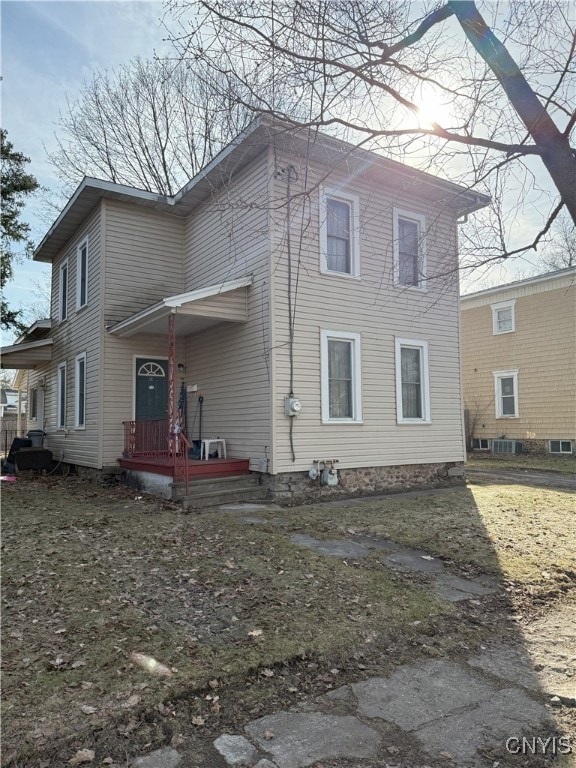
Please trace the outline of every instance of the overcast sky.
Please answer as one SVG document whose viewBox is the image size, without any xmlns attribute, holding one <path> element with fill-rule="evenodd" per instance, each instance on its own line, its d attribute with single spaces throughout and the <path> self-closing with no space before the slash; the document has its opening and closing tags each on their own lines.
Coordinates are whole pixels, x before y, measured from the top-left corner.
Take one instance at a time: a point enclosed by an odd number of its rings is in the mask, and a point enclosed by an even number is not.
<svg viewBox="0 0 576 768">
<path fill-rule="evenodd" d="M 162 3 L 155 0 L 132 2 L 120 2 L 116 0 L 93 0 L 86 2 L 75 0 L 1 0 L 2 64 L 2 124 L 15 148 L 32 159 L 28 169 L 46 188 L 57 188 L 59 183 L 46 157 L 47 151 L 55 149 L 54 132 L 59 113 L 66 105 L 66 96 L 73 98 L 85 80 L 89 80 L 95 70 L 117 67 L 137 55 L 148 57 L 167 50 L 169 45 L 163 42 L 163 30 L 161 25 Z M 7 300 L 14 306 L 29 303 L 36 291 L 32 283 L 42 275 L 49 273 L 49 266 L 27 261 L 15 266 L 15 278 L 6 289 Z M 49 225 L 38 217 L 39 204 L 35 201 L 26 207 L 24 219 L 31 224 L 33 240 L 39 242 Z"/>
</svg>

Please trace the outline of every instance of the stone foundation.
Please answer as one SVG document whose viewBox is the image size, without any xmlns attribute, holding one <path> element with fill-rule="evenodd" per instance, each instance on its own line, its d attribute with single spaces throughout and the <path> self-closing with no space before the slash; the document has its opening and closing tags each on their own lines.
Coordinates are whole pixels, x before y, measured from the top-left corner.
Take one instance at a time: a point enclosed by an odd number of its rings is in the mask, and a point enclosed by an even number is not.
<svg viewBox="0 0 576 768">
<path fill-rule="evenodd" d="M 311 480 L 306 472 L 296 472 L 262 476 L 263 483 L 267 485 L 270 497 L 279 501 L 286 500 L 297 501 L 328 500 L 334 498 L 376 494 L 385 492 L 399 493 L 407 491 L 447 487 L 465 484 L 463 463 L 435 463 L 342 469 L 338 469 L 339 481 L 337 486 L 321 486 L 319 479 Z"/>
<path fill-rule="evenodd" d="M 114 485 L 120 481 L 122 472 L 121 468 L 117 465 L 104 467 L 100 469 L 78 465 L 68 464 L 70 472 L 88 482 L 104 485 Z"/>
</svg>

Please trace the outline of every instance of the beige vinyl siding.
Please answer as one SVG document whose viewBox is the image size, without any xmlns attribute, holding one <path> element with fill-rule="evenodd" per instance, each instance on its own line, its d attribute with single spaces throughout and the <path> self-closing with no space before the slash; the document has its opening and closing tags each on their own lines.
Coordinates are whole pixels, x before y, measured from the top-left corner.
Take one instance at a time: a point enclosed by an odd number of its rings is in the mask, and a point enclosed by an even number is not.
<svg viewBox="0 0 576 768">
<path fill-rule="evenodd" d="M 189 217 L 185 230 L 185 290 L 192 290 L 250 275 L 253 281 L 247 293 L 247 321 L 242 323 L 223 323 L 186 338 L 186 382 L 197 385 L 204 398 L 203 411 L 203 436 L 222 436 L 227 442 L 228 455 L 234 457 L 268 459 L 271 453 L 270 418 L 270 381 L 269 358 L 270 349 L 269 286 L 269 216 L 267 192 L 269 180 L 268 152 L 264 153 L 247 168 L 241 171 L 231 182 L 203 204 Z M 191 393 L 188 400 L 188 429 L 193 440 L 198 438 L 198 419 L 192 432 L 193 416 L 198 402 Z M 223 299 L 219 298 L 214 303 L 215 308 Z"/>
<path fill-rule="evenodd" d="M 133 205 L 107 200 L 105 204 L 106 251 L 105 276 L 104 326 L 108 327 L 166 297 L 180 293 L 184 290 L 182 281 L 183 271 L 182 251 L 183 223 L 178 217 L 139 208 Z M 123 422 L 134 419 L 134 357 L 164 358 L 168 356 L 168 326 L 166 321 L 166 332 L 161 334 L 139 334 L 131 338 L 121 339 L 104 332 L 103 343 L 104 351 L 102 393 L 102 466 L 114 466 L 123 451 Z M 184 360 L 184 339 L 178 339 L 177 353 L 178 359 Z"/>
<path fill-rule="evenodd" d="M 284 416 L 284 398 L 289 392 L 287 261 L 285 209 L 274 214 L 279 234 L 272 253 L 275 318 L 274 381 L 275 446 L 274 472 L 309 469 L 313 460 L 338 459 L 340 468 L 464 460 L 460 395 L 457 276 L 453 273 L 441 280 L 430 280 L 430 275 L 456 268 L 456 222 L 451 212 L 417 197 L 414 189 L 388 189 L 385 178 L 356 173 L 352 178 L 333 172 L 328 179 L 330 188 L 341 188 L 360 197 L 360 278 L 321 274 L 318 232 L 320 218 L 318 190 L 312 184 L 330 170 L 321 167 L 308 172 L 311 191 L 303 219 L 301 210 L 295 210 L 292 218 L 293 282 L 295 293 L 294 393 L 302 399 L 302 411 L 294 420 L 294 447 L 297 461 L 292 462 L 289 439 L 289 418 Z M 322 424 L 321 415 L 320 335 L 322 330 L 359 333 L 361 338 L 362 403 L 363 424 Z M 429 342 L 431 424 L 396 424 L 395 336 Z M 393 208 L 426 215 L 428 277 L 427 292 L 393 286 Z M 276 183 L 276 196 L 280 199 L 286 187 Z"/>
<path fill-rule="evenodd" d="M 53 346 L 51 363 L 46 377 L 45 392 L 45 420 L 47 436 L 45 444 L 54 454 L 55 458 L 83 466 L 97 467 L 99 455 L 98 428 L 100 403 L 99 398 L 101 305 L 101 291 L 100 280 L 102 247 L 101 236 L 101 212 L 99 206 L 88 218 L 54 261 L 52 269 L 52 287 L 51 308 Z M 75 357 L 86 352 L 86 400 L 85 429 L 75 429 Z M 80 309 L 76 310 L 77 247 L 88 237 L 88 304 Z M 57 429 L 57 366 L 66 361 L 66 429 Z M 68 260 L 68 308 L 67 319 L 61 323 L 59 318 L 60 265 Z"/>
<path fill-rule="evenodd" d="M 505 289 L 500 292 L 462 301 L 462 356 L 465 406 L 470 413 L 470 418 L 478 423 L 473 437 L 495 438 L 503 434 L 510 439 L 576 439 L 576 286 L 572 275 L 572 286 L 566 277 L 516 288 Z M 518 418 L 496 418 L 495 403 L 494 371 L 518 370 Z M 493 335 L 491 304 L 515 299 L 515 332 Z"/>
</svg>

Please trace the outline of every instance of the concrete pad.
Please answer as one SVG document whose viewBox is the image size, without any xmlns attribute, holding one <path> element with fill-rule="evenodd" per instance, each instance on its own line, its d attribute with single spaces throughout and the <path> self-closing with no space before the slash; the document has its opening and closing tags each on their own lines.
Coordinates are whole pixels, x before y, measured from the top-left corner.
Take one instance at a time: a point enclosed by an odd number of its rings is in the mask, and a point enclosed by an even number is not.
<svg viewBox="0 0 576 768">
<path fill-rule="evenodd" d="M 402 572 L 410 572 L 429 573 L 433 574 L 442 572 L 444 569 L 444 564 L 437 558 L 427 559 L 430 557 L 426 552 L 419 550 L 413 550 L 408 548 L 404 548 L 384 558 L 384 564 L 394 570 Z"/>
<path fill-rule="evenodd" d="M 240 521 L 244 523 L 258 525 L 266 524 L 268 522 L 265 518 L 251 517 L 242 517 L 241 516 Z"/>
<path fill-rule="evenodd" d="M 223 734 L 214 741 L 214 746 L 218 752 L 222 755 L 229 766 L 253 766 L 258 756 L 257 749 L 243 736 L 239 735 Z"/>
<path fill-rule="evenodd" d="M 249 723 L 245 730 L 249 737 L 259 745 L 262 750 L 269 753 L 278 768 L 304 768 L 322 760 L 337 759 L 358 759 L 375 757 L 381 740 L 378 733 L 351 716 L 338 716 L 315 713 L 298 714 L 287 712 L 281 712 Z"/>
<path fill-rule="evenodd" d="M 576 696 L 576 681 L 563 675 L 563 679 L 554 682 L 547 680 L 545 674 L 539 675 L 534 666 L 534 661 L 524 648 L 504 645 L 496 645 L 484 651 L 479 655 L 468 660 L 470 665 L 496 676 L 523 686 L 533 691 L 544 691 L 552 695 L 569 695 L 571 689 L 572 696 Z M 561 686 L 565 682 L 565 691 Z"/>
<path fill-rule="evenodd" d="M 489 579 L 467 579 L 448 573 L 442 573 L 436 577 L 433 588 L 434 594 L 441 599 L 451 602 L 456 602 L 478 596 L 481 596 L 494 593 L 497 590 L 494 584 L 490 585 Z"/>
<path fill-rule="evenodd" d="M 354 535 L 351 539 L 355 542 L 363 545 L 370 549 L 380 549 L 392 552 L 400 551 L 404 549 L 403 545 L 398 544 L 398 543 L 388 539 L 380 537 L 374 537 L 366 535 Z"/>
<path fill-rule="evenodd" d="M 449 753 L 460 768 L 467 766 L 481 766 L 486 765 L 478 753 L 479 749 L 490 747 L 504 747 L 506 739 L 542 725 L 549 719 L 546 708 L 517 689 L 507 689 L 502 691 L 495 692 L 489 700 L 480 702 L 475 706 L 424 726 L 415 731 L 414 735 L 430 755 L 436 757 L 442 752 Z M 534 734 L 548 732 L 544 730 L 532 730 Z"/>
<path fill-rule="evenodd" d="M 134 759 L 131 763 L 132 768 L 175 768 L 180 764 L 182 757 L 174 748 L 166 747 L 155 751 L 145 756 Z"/>
<path fill-rule="evenodd" d="M 369 549 L 362 545 L 350 540 L 339 540 L 327 541 L 319 540 L 304 534 L 292 534 L 290 538 L 292 542 L 313 550 L 318 553 L 328 556 L 347 558 L 361 558 L 369 555 Z"/>
<path fill-rule="evenodd" d="M 408 731 L 413 731 L 427 723 L 446 716 L 459 709 L 490 699 L 496 693 L 496 687 L 480 681 L 467 669 L 454 662 L 441 660 L 433 660 L 403 666 L 387 678 L 373 678 L 351 686 L 358 702 L 358 712 L 369 718 L 379 718 L 391 722 Z"/>
<path fill-rule="evenodd" d="M 219 510 L 227 512 L 251 512 L 266 511 L 270 510 L 275 511 L 280 511 L 282 508 L 278 505 L 272 503 L 270 504 L 246 503 L 237 503 L 235 504 L 228 504 L 220 505 Z"/>
<path fill-rule="evenodd" d="M 278 768 L 276 764 L 266 758 L 264 758 L 260 760 L 254 766 L 254 768 Z"/>
</svg>

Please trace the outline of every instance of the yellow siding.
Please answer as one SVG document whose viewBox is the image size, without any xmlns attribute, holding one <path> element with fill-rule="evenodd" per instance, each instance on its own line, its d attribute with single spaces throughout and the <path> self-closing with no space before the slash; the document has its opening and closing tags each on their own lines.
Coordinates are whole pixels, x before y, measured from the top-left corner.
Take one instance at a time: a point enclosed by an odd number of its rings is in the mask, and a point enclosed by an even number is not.
<svg viewBox="0 0 576 768">
<path fill-rule="evenodd" d="M 502 434 L 511 439 L 576 439 L 576 287 L 572 281 L 558 288 L 559 281 L 546 281 L 538 284 L 506 289 L 491 295 L 462 300 L 462 359 L 465 406 L 470 413 L 470 419 L 477 424 L 474 437 L 495 438 Z M 496 418 L 493 371 L 518 369 L 518 418 Z M 515 332 L 493 335 L 491 304 L 515 298 Z"/>
<path fill-rule="evenodd" d="M 186 379 L 189 384 L 196 384 L 204 398 L 203 411 L 203 436 L 220 436 L 226 439 L 229 456 L 265 459 L 271 456 L 270 409 L 269 266 L 268 155 L 265 151 L 260 157 L 196 210 L 188 220 L 185 230 L 185 285 L 183 289 L 187 291 L 250 275 L 254 276 L 247 298 L 248 321 L 240 324 L 224 323 L 186 338 Z M 191 394 L 188 407 L 188 427 L 191 431 L 196 402 Z M 199 424 L 197 419 L 191 437 L 197 440 Z"/>
<path fill-rule="evenodd" d="M 99 207 L 90 216 L 54 261 L 52 269 L 52 336 L 54 340 L 51 365 L 41 370 L 46 371 L 45 414 L 46 447 L 53 451 L 55 458 L 85 466 L 97 466 L 99 449 L 98 436 L 99 408 L 100 333 L 101 321 L 101 289 L 100 278 L 102 245 Z M 74 392 L 75 356 L 86 351 L 86 429 L 75 429 Z M 88 236 L 88 305 L 76 311 L 77 246 Z M 57 430 L 57 368 L 62 361 L 67 363 L 67 391 L 66 430 Z M 68 258 L 68 318 L 63 322 L 59 322 L 59 288 L 60 266 Z"/>
<path fill-rule="evenodd" d="M 366 466 L 461 461 L 464 455 L 459 373 L 458 304 L 456 265 L 456 226 L 454 216 L 439 205 L 417 198 L 417 189 L 392 189 L 383 175 L 331 173 L 329 168 L 307 168 L 297 168 L 301 180 L 307 173 L 309 194 L 294 203 L 291 230 L 295 312 L 294 393 L 302 399 L 302 412 L 294 420 L 294 447 L 297 461 L 292 462 L 289 437 L 290 419 L 284 415 L 284 397 L 289 393 L 286 210 L 275 205 L 275 232 L 279 233 L 272 254 L 275 339 L 273 363 L 275 370 L 273 403 L 275 427 L 274 472 L 309 469 L 314 459 L 338 459 L 340 468 Z M 322 424 L 321 416 L 320 330 L 355 332 L 361 335 L 363 424 Z M 360 197 L 360 279 L 328 275 L 320 273 L 319 195 L 316 183 L 329 173 L 328 184 Z M 398 425 L 396 417 L 395 336 L 428 341 L 430 358 L 431 424 Z M 393 286 L 393 207 L 426 215 L 428 274 L 448 274 L 428 283 L 426 292 Z M 278 203 L 286 195 L 285 183 L 276 182 L 275 193 Z"/>
</svg>

